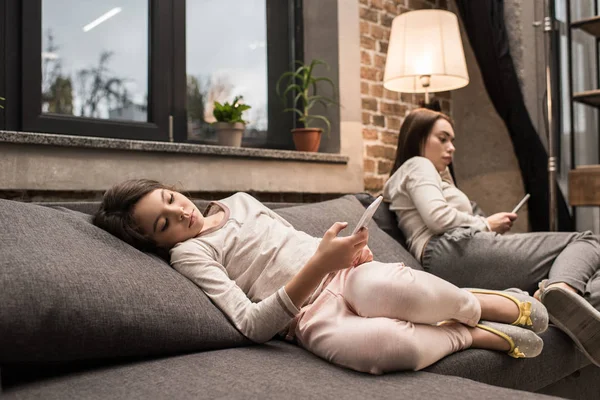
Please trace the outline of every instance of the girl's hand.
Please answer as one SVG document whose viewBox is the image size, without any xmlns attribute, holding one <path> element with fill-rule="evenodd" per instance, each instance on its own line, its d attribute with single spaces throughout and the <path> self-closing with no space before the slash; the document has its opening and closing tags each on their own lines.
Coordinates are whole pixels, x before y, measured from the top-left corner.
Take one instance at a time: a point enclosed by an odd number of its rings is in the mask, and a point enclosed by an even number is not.
<svg viewBox="0 0 600 400">
<path fill-rule="evenodd" d="M 517 213 L 512 213 L 502 212 L 494 214 L 487 218 L 487 221 L 492 231 L 502 234 L 508 231 L 512 228 L 513 223 L 517 218 Z"/>
<path fill-rule="evenodd" d="M 353 262 L 353 267 L 369 262 L 373 261 L 373 254 L 369 248 L 366 244 L 361 251 L 359 255 Z"/>
<path fill-rule="evenodd" d="M 354 260 L 359 258 L 368 241 L 368 230 L 364 228 L 356 234 L 348 237 L 336 237 L 348 224 L 345 222 L 336 222 L 325 234 L 313 258 L 314 265 L 321 273 L 325 274 L 354 266 Z"/>
</svg>

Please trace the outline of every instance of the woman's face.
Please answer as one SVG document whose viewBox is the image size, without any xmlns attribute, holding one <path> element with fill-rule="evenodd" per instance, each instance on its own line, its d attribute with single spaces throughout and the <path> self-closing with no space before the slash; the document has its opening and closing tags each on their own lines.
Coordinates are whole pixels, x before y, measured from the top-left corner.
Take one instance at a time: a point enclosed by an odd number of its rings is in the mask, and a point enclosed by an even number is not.
<svg viewBox="0 0 600 400">
<path fill-rule="evenodd" d="M 440 118 L 435 122 L 423 148 L 422 155 L 431 161 L 439 172 L 443 172 L 452 161 L 455 148 L 453 144 L 455 136 L 452 126 L 448 121 Z"/>
<path fill-rule="evenodd" d="M 195 205 L 185 196 L 178 192 L 165 189 L 157 189 L 143 196 L 133 208 L 133 218 L 141 229 L 143 234 L 153 239 L 159 247 L 169 250 L 176 244 L 199 235 L 204 225 L 204 218 Z"/>
</svg>

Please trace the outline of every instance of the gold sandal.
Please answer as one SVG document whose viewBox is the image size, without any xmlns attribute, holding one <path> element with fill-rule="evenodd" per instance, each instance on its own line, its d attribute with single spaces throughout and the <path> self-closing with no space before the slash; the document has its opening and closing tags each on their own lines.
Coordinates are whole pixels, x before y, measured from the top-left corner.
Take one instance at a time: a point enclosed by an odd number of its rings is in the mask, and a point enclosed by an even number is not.
<svg viewBox="0 0 600 400">
<path fill-rule="evenodd" d="M 533 331 L 513 325 L 499 323 L 487 321 L 481 321 L 476 327 L 495 334 L 506 340 L 510 346 L 510 350 L 506 353 L 513 358 L 530 358 L 535 357 L 540 354 L 543 348 L 543 340 Z"/>
<path fill-rule="evenodd" d="M 526 292 L 516 288 L 512 288 L 504 291 L 489 290 L 481 289 L 467 289 L 475 294 L 483 294 L 498 295 L 506 298 L 514 302 L 517 306 L 519 310 L 519 316 L 511 325 L 529 329 L 536 333 L 542 333 L 547 329 L 549 320 L 548 313 L 545 306 Z"/>
</svg>

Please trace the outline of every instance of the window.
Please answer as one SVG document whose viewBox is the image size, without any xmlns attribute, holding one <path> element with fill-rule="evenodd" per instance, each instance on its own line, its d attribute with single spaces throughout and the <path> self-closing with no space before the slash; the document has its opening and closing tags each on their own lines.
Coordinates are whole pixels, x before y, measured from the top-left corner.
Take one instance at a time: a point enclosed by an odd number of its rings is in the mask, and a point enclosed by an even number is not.
<svg viewBox="0 0 600 400">
<path fill-rule="evenodd" d="M 215 143 L 211 127 L 213 101 L 230 101 L 238 94 L 253 108 L 245 116 L 249 120 L 243 146 L 286 149 L 294 146 L 288 133 L 294 123 L 293 115 L 285 112 L 275 92 L 277 78 L 291 66 L 301 43 L 293 43 L 295 21 L 302 20 L 297 11 L 300 0 L 111 0 L 104 2 L 93 0 L 7 0 L 5 23 L 19 35 L 5 39 L 21 52 L 21 63 L 4 62 L 7 69 L 7 81 L 14 79 L 22 83 L 20 108 L 11 118 L 19 120 L 18 130 L 131 139 L 205 143 Z"/>
<path fill-rule="evenodd" d="M 22 129 L 28 131 L 149 140 L 169 140 L 169 105 L 171 94 L 168 79 L 164 79 L 172 65 L 171 48 L 168 41 L 158 39 L 170 36 L 171 7 L 167 2 L 156 0 L 113 0 L 109 2 L 97 2 L 93 0 L 23 0 L 22 5 L 22 65 L 21 76 L 23 89 L 22 108 Z"/>
<path fill-rule="evenodd" d="M 276 93 L 275 86 L 279 76 L 293 65 L 293 59 L 302 59 L 302 41 L 300 0 L 182 0 L 182 11 L 175 10 L 175 19 L 186 23 L 175 23 L 177 43 L 185 41 L 185 65 L 176 66 L 176 77 L 178 90 L 175 101 L 178 105 L 176 130 L 183 140 L 211 144 L 217 142 L 210 123 L 214 121 L 212 114 L 214 101 L 232 101 L 235 96 L 242 95 L 245 103 L 253 107 L 244 114 L 248 123 L 242 146 L 285 149 L 293 148 L 292 136 L 287 134 L 293 127 L 294 115 L 283 112 L 284 107 Z"/>
<path fill-rule="evenodd" d="M 148 98 L 148 0 L 124 0 L 112 4 L 89 0 L 55 0 L 42 2 L 42 54 L 41 107 L 42 113 L 68 115 L 83 117 L 148 122 L 147 102 Z M 69 10 L 70 17 L 65 19 L 65 10 Z"/>
<path fill-rule="evenodd" d="M 214 140 L 214 133 L 210 127 L 210 122 L 215 122 L 212 113 L 214 101 L 230 101 L 236 96 L 243 96 L 243 102 L 253 107 L 244 115 L 248 121 L 244 138 L 245 144 L 265 142 L 268 129 L 267 96 L 267 53 L 266 2 L 261 0 L 188 0 L 186 10 L 186 44 L 188 139 Z"/>
</svg>

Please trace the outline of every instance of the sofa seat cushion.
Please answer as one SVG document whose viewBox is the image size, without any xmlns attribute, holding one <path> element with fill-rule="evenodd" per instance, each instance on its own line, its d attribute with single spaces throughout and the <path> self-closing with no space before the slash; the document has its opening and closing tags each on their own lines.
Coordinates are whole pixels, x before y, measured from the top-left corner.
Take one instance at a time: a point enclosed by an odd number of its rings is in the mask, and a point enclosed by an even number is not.
<svg viewBox="0 0 600 400">
<path fill-rule="evenodd" d="M 472 349 L 454 354 L 441 360 L 424 370 L 432 373 L 458 376 L 498 386 L 530 391 L 537 391 L 591 364 L 586 358 L 576 347 L 567 335 L 554 326 L 550 326 L 548 330 L 540 335 L 544 341 L 544 349 L 538 357 L 527 359 L 515 359 L 499 352 L 477 349 Z M 598 377 L 600 380 L 600 368 L 598 368 Z"/>
<path fill-rule="evenodd" d="M 359 400 L 373 398 L 388 399 L 449 399 L 474 400 L 497 399 L 542 399 L 550 397 L 487 385 L 466 379 L 422 372 L 397 373 L 380 376 L 372 376 L 334 366 L 293 345 L 276 340 L 264 345 L 199 353 L 159 359 L 133 362 L 127 364 L 98 366 L 86 370 L 66 371 L 55 371 L 51 375 L 4 388 L 3 399 L 42 398 L 46 400 L 76 398 L 93 399 L 182 399 L 215 398 L 238 399 L 294 399 L 298 398 L 351 399 Z"/>
<path fill-rule="evenodd" d="M 0 201 L 0 364 L 12 362 L 47 362 L 97 358 L 164 354 L 229 347 L 248 343 L 196 285 L 175 271 L 164 261 L 141 252 L 93 225 L 80 213 L 63 211 L 31 204 L 5 200 Z"/>
</svg>

